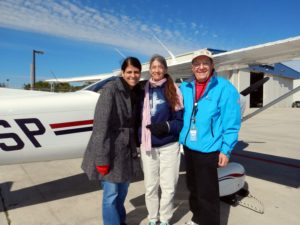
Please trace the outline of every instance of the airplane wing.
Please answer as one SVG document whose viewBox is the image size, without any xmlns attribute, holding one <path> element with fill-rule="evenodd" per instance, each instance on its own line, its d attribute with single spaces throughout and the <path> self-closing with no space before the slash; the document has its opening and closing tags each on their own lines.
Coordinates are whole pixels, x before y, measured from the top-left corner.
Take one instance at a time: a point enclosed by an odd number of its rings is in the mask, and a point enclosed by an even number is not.
<svg viewBox="0 0 300 225">
<path fill-rule="evenodd" d="M 272 64 L 280 62 L 298 59 L 300 58 L 300 36 L 295 37 L 282 40 L 259 45 L 249 47 L 226 52 L 220 53 L 213 55 L 215 66 L 216 71 L 220 72 L 225 71 L 236 69 L 247 68 L 251 65 L 259 65 Z M 191 74 L 191 61 L 194 56 L 195 51 L 187 53 L 177 56 L 175 60 L 171 58 L 167 58 L 169 68 L 168 69 L 170 74 L 175 77 L 181 77 L 179 76 L 187 77 L 187 74 Z M 150 67 L 145 65 L 144 69 Z"/>
<path fill-rule="evenodd" d="M 51 79 L 45 80 L 46 82 L 55 83 L 61 83 L 78 82 L 94 82 L 105 79 L 109 78 L 113 76 L 117 76 L 118 74 L 115 72 L 111 72 L 113 73 L 108 73 L 95 75 L 85 76 L 76 77 L 64 78 Z"/>
<path fill-rule="evenodd" d="M 222 53 L 215 55 L 214 59 L 216 66 L 216 70 L 220 71 L 244 68 L 250 65 L 267 64 L 272 64 L 284 61 L 294 60 L 292 59 L 300 58 L 300 36 L 291 38 L 274 42 L 258 45 L 250 47 Z"/>
</svg>

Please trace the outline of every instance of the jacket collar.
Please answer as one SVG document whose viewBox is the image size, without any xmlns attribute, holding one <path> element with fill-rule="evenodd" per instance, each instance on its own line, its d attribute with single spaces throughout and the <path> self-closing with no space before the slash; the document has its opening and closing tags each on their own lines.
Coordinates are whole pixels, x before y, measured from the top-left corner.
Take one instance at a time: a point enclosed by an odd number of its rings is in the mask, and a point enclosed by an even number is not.
<svg viewBox="0 0 300 225">
<path fill-rule="evenodd" d="M 121 107 L 126 107 L 122 109 L 124 112 L 128 112 L 128 115 L 130 115 L 132 114 L 132 110 L 131 103 L 130 92 L 131 91 L 127 91 L 127 88 L 130 90 L 129 87 L 127 87 L 125 81 L 122 81 L 123 78 L 121 77 L 117 77 L 116 81 L 115 79 L 116 85 L 118 90 L 123 93 L 124 97 L 125 105 L 121 104 Z"/>
<path fill-rule="evenodd" d="M 217 75 L 215 72 L 211 77 L 208 84 L 206 89 L 210 88 L 218 82 L 217 79 Z M 193 78 L 188 81 L 187 80 L 187 85 L 190 87 L 195 88 L 195 77 L 193 74 Z"/>
<path fill-rule="evenodd" d="M 217 85 L 218 81 L 217 74 L 214 73 L 211 77 L 203 94 L 202 97 L 207 95 L 209 90 L 210 90 L 215 86 Z M 194 94 L 195 92 L 195 77 L 193 77 L 193 79 L 188 82 L 187 87 L 192 88 Z"/>
<path fill-rule="evenodd" d="M 116 82 L 117 86 L 120 91 L 126 92 L 130 92 L 131 90 L 128 86 L 125 80 L 121 77 L 117 77 Z"/>
</svg>

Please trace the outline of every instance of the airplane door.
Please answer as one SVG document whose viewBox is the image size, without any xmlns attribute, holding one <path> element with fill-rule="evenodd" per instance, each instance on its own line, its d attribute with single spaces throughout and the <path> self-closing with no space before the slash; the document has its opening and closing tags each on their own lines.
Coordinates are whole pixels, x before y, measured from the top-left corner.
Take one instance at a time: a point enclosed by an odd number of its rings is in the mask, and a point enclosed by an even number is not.
<svg viewBox="0 0 300 225">
<path fill-rule="evenodd" d="M 263 106 L 263 85 L 262 85 L 256 89 L 256 90 L 251 93 L 250 94 L 250 108 L 259 108 Z M 250 86 L 259 80 L 260 80 L 264 78 L 264 73 L 257 73 L 251 72 L 250 75 Z"/>
</svg>

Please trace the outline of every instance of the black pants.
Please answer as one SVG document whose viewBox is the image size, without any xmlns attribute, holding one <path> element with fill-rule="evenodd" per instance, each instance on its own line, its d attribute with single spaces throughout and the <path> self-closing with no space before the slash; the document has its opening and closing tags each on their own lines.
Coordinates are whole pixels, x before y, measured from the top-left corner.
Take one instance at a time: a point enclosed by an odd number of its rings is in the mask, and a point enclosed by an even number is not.
<svg viewBox="0 0 300 225">
<path fill-rule="evenodd" d="M 207 153 L 203 153 L 196 151 L 191 150 L 184 145 L 184 149 L 186 168 L 186 174 L 187 186 L 190 192 L 189 203 L 190 205 L 190 209 L 193 214 L 192 221 L 200 225 L 220 225 L 220 208 L 219 189 L 217 169 L 218 165 L 218 158 L 219 152 Z"/>
</svg>

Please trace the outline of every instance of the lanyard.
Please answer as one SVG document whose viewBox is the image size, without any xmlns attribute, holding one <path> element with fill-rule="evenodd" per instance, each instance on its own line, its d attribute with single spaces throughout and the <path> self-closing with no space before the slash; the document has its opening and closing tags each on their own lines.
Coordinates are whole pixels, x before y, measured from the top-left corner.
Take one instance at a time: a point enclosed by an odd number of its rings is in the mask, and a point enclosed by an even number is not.
<svg viewBox="0 0 300 225">
<path fill-rule="evenodd" d="M 198 106 L 197 108 L 198 102 L 195 102 L 193 107 L 192 114 L 192 121 L 195 125 L 196 121 L 196 117 L 198 110 Z"/>
<path fill-rule="evenodd" d="M 192 113 L 192 122 L 195 123 L 196 121 L 196 117 L 198 110 L 198 106 L 197 108 L 198 103 L 201 99 L 203 96 L 205 90 L 207 86 L 210 79 L 210 76 L 205 82 L 204 87 L 203 85 L 200 91 L 200 94 L 199 92 L 197 96 L 197 90 L 200 90 L 198 89 L 197 88 L 197 81 L 195 81 L 195 91 L 194 96 L 195 98 L 194 105 Z M 198 98 L 196 97 L 199 96 Z"/>
</svg>

